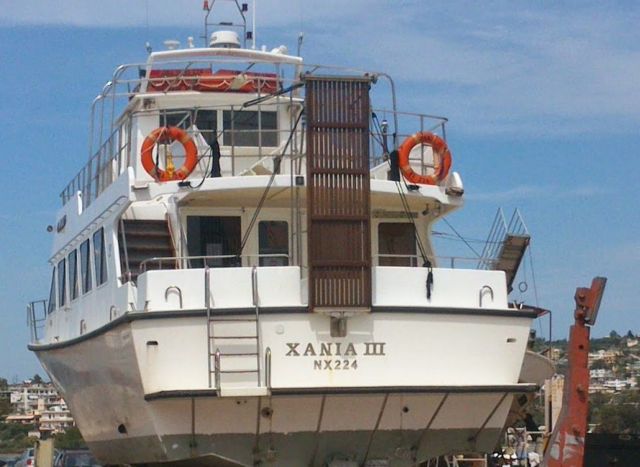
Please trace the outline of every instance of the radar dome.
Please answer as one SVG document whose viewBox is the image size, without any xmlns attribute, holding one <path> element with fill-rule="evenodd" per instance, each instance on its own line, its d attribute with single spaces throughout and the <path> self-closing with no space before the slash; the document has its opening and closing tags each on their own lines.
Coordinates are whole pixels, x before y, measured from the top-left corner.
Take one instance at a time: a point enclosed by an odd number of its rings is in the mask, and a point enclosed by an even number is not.
<svg viewBox="0 0 640 467">
<path fill-rule="evenodd" d="M 220 48 L 240 48 L 241 46 L 238 34 L 233 31 L 218 31 L 212 33 L 210 39 L 209 47 Z"/>
</svg>

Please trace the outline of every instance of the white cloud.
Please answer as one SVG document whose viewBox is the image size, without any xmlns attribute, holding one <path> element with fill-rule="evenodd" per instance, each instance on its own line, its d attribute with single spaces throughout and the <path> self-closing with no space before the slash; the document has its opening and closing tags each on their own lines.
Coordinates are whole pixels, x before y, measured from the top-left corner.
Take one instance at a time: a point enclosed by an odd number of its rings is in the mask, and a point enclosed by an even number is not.
<svg viewBox="0 0 640 467">
<path fill-rule="evenodd" d="M 478 2 L 425 2 L 417 0 L 387 2 L 380 0 L 300 0 L 296 2 L 280 0 L 261 0 L 257 2 L 259 43 L 273 35 L 293 37 L 302 28 L 307 36 L 304 50 L 311 60 L 388 71 L 396 78 L 405 110 L 449 115 L 456 128 L 465 133 L 519 135 L 530 137 L 584 134 L 604 130 L 610 133 L 636 133 L 640 123 L 640 93 L 637 86 L 640 81 L 640 5 L 630 4 L 616 9 L 602 2 L 582 2 L 578 5 L 522 3 L 519 7 L 508 1 Z M 148 20 L 150 28 L 161 26 L 192 27 L 196 34 L 202 23 L 201 0 L 113 0 L 106 2 L 79 0 L 32 0 L 28 2 L 5 2 L 0 13 L 0 24 L 61 24 L 90 27 L 145 26 Z"/>
</svg>

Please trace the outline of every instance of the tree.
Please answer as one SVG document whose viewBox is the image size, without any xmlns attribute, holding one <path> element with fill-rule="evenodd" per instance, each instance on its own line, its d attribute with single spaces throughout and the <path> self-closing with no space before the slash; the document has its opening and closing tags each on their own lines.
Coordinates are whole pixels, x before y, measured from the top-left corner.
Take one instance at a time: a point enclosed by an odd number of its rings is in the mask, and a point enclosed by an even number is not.
<svg viewBox="0 0 640 467">
<path fill-rule="evenodd" d="M 10 414 L 12 410 L 11 404 L 9 399 L 0 399 L 0 418 L 3 418 Z"/>
<path fill-rule="evenodd" d="M 32 383 L 35 384 L 41 384 L 43 383 L 43 379 L 42 378 L 39 374 L 35 374 L 32 379 Z"/>
<path fill-rule="evenodd" d="M 54 442 L 56 449 L 77 449 L 86 448 L 86 444 L 80 432 L 77 427 L 71 427 L 64 433 L 54 435 Z"/>
<path fill-rule="evenodd" d="M 630 339 L 634 339 L 635 337 L 632 331 L 630 330 L 629 329 L 626 335 L 627 338 Z"/>
<path fill-rule="evenodd" d="M 609 334 L 609 338 L 614 339 L 620 339 L 620 335 L 614 330 L 612 330 Z"/>
<path fill-rule="evenodd" d="M 6 378 L 0 378 L 0 390 L 6 390 L 8 387 L 8 382 Z"/>
</svg>

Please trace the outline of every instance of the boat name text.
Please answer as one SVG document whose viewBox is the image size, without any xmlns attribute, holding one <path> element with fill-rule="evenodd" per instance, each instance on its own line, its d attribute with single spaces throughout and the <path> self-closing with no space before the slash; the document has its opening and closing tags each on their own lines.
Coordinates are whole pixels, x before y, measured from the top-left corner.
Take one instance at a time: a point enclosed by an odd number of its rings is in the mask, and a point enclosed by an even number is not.
<svg viewBox="0 0 640 467">
<path fill-rule="evenodd" d="M 343 358 L 314 359 L 313 366 L 314 370 L 341 370 L 358 369 L 358 363 L 356 357 L 377 357 L 386 356 L 385 350 L 386 342 L 368 342 L 355 344 L 350 342 L 345 343 L 339 342 L 331 342 L 315 344 L 309 343 L 292 342 L 287 344 L 287 350 L 286 357 L 341 357 Z"/>
</svg>

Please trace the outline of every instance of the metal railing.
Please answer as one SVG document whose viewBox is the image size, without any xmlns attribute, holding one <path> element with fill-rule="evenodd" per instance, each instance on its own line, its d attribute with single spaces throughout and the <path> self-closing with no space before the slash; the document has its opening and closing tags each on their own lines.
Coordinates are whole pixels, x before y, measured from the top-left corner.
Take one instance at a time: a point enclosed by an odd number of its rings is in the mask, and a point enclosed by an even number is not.
<svg viewBox="0 0 640 467">
<path fill-rule="evenodd" d="M 421 256 L 417 254 L 410 255 L 392 254 L 377 254 L 373 256 L 373 264 L 380 266 L 422 267 L 423 260 Z M 433 265 L 441 268 L 460 269 L 476 269 L 479 258 L 475 257 L 451 256 L 438 255 L 427 257 L 434 263 Z M 386 259 L 391 263 L 396 264 L 382 264 L 386 261 L 379 261 Z M 463 266 L 467 263 L 468 267 Z"/>
<path fill-rule="evenodd" d="M 65 187 L 60 194 L 63 206 L 79 192 L 81 193 L 82 210 L 87 207 L 128 167 L 129 139 L 122 141 L 122 134 L 123 128 L 116 128 L 88 162 Z"/>
<path fill-rule="evenodd" d="M 283 254 L 248 254 L 245 255 L 186 256 L 154 257 L 143 260 L 139 265 L 140 274 L 152 270 L 164 269 L 163 265 L 168 265 L 170 269 L 222 268 L 229 267 L 247 267 L 260 266 L 264 267 L 275 266 L 286 266 L 291 264 L 289 255 Z M 383 254 L 377 254 L 372 257 L 374 266 L 422 267 L 422 259 L 420 255 Z M 429 259 L 437 261 L 437 267 L 455 269 L 477 269 L 478 257 L 442 256 L 429 256 Z M 275 264 L 259 265 L 261 259 L 282 260 L 283 264 Z M 382 264 L 386 258 L 391 264 Z M 489 259 L 480 258 L 481 262 Z M 467 268 L 461 264 L 469 264 Z M 247 260 L 247 264 L 243 264 L 245 259 Z M 224 260 L 230 260 L 225 263 Z M 195 261 L 199 263 L 194 265 Z"/>
<path fill-rule="evenodd" d="M 289 263 L 289 255 L 283 254 L 251 254 L 249 255 L 223 255 L 201 256 L 184 256 L 162 257 L 155 257 L 146 259 L 141 262 L 139 268 L 141 274 L 151 269 L 163 269 L 163 264 L 171 264 L 173 269 L 178 266 L 183 269 L 208 268 L 241 267 L 244 258 L 250 261 L 253 259 L 263 259 L 269 258 L 286 260 L 286 264 L 276 265 L 272 264 L 267 266 L 287 266 Z M 201 261 L 203 265 L 193 266 L 192 262 Z M 257 266 L 250 262 L 248 266 Z M 150 267 L 155 264 L 157 268 Z M 224 260 L 233 260 L 228 261 L 224 264 Z M 212 262 L 218 262 L 218 264 L 212 264 Z"/>
<path fill-rule="evenodd" d="M 131 100 L 137 95 L 154 97 L 169 92 L 194 91 L 234 92 L 241 90 L 246 99 L 237 108 L 241 110 L 252 110 L 281 104 L 299 106 L 304 97 L 304 79 L 310 75 L 356 75 L 367 76 L 374 82 L 386 82 L 389 90 L 382 109 L 372 109 L 372 115 L 379 115 L 385 123 L 382 128 L 372 124 L 370 133 L 371 165 L 377 165 L 388 157 L 383 141 L 390 139 L 388 150 L 396 148 L 404 138 L 418 131 L 434 131 L 446 139 L 445 125 L 448 119 L 438 116 L 397 111 L 395 85 L 390 76 L 381 72 L 320 65 L 304 65 L 297 59 L 280 56 L 266 57 L 250 56 L 240 50 L 235 54 L 212 49 L 194 54 L 187 49 L 164 58 L 152 54 L 147 63 L 127 64 L 119 66 L 92 104 L 89 137 L 89 161 L 67 185 L 61 193 L 63 205 L 81 191 L 83 208 L 89 206 L 125 169 L 134 157 L 131 145 L 131 116 L 137 113 L 153 114 L 157 109 L 146 101 L 135 111 L 127 110 Z M 225 146 L 229 149 L 232 167 L 240 157 L 264 157 L 272 155 L 273 146 L 262 144 L 262 139 L 269 140 L 274 132 L 288 134 L 290 129 L 261 128 L 260 124 L 257 131 L 234 128 L 232 119 L 232 127 L 224 129 L 232 140 L 246 131 L 253 131 L 259 142 L 253 155 L 239 150 L 234 141 Z M 304 152 L 304 122 L 301 123 L 298 141 L 292 141 L 289 157 Z M 423 171 L 429 170 L 423 149 L 421 159 Z M 216 85 L 225 82 L 223 90 L 217 90 Z M 232 174 L 237 175 L 240 171 L 233 167 Z M 100 145 L 97 150 L 93 147 L 96 140 Z M 217 129 L 221 129 L 223 122 L 218 121 Z M 237 69 L 225 74 L 224 69 Z M 403 132 L 399 126 L 409 129 Z M 279 141 L 286 139 L 280 134 Z M 121 116 L 122 111 L 131 112 Z M 230 105 L 226 110 L 234 109 Z"/>
<path fill-rule="evenodd" d="M 31 301 L 27 306 L 27 324 L 30 330 L 31 342 L 36 343 L 41 340 L 47 318 L 48 304 L 48 300 L 39 300 Z"/>
<path fill-rule="evenodd" d="M 518 209 L 514 210 L 508 223 L 501 207 L 497 211 L 479 259 L 477 257 L 478 265 L 478 269 L 484 269 L 489 270 L 493 269 L 497 260 L 505 239 L 506 235 L 528 235 L 528 231 L 526 226 Z"/>
</svg>

